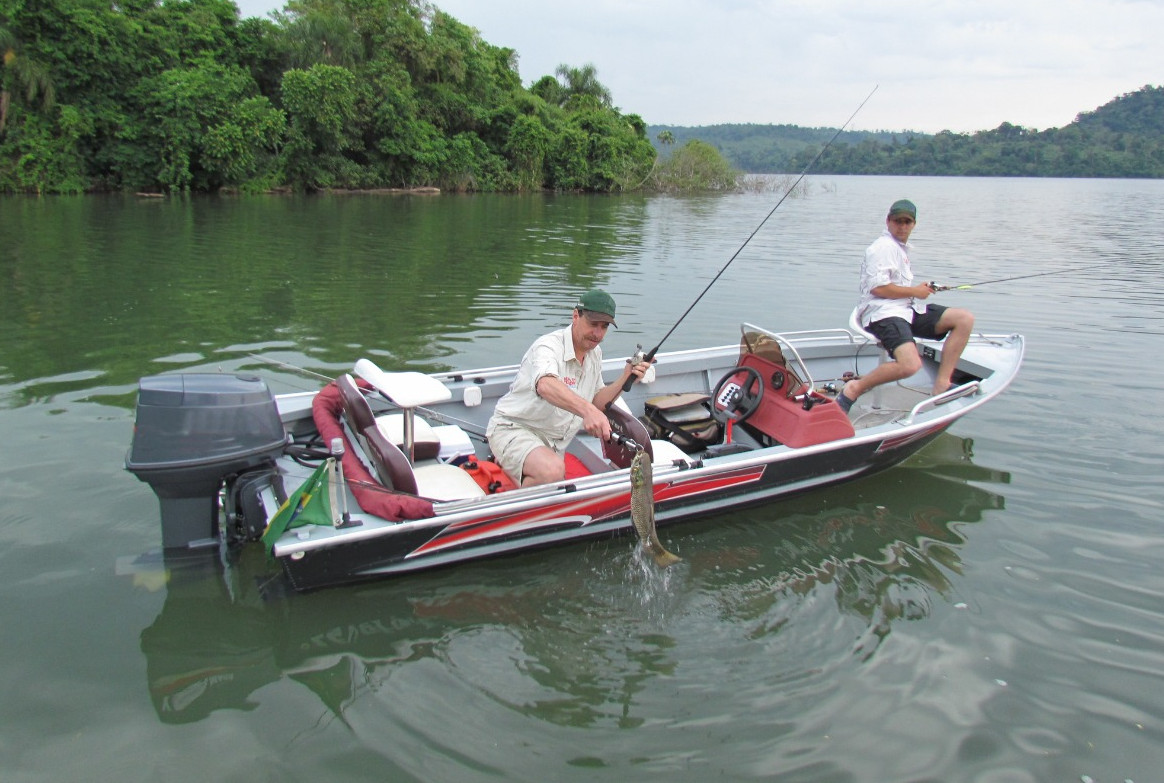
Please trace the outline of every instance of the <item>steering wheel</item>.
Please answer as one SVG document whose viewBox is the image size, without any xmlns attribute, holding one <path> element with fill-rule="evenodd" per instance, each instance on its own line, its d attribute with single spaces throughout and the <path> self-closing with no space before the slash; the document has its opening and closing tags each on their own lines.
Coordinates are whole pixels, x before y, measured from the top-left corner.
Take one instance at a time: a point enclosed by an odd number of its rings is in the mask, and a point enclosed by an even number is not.
<svg viewBox="0 0 1164 783">
<path fill-rule="evenodd" d="M 737 423 L 744 421 L 757 410 L 764 393 L 764 383 L 759 371 L 752 367 L 740 365 L 729 371 L 715 386 L 712 394 L 711 409 L 714 417 L 723 423 L 730 421 Z M 739 381 L 734 380 L 742 374 L 743 378 Z"/>
</svg>

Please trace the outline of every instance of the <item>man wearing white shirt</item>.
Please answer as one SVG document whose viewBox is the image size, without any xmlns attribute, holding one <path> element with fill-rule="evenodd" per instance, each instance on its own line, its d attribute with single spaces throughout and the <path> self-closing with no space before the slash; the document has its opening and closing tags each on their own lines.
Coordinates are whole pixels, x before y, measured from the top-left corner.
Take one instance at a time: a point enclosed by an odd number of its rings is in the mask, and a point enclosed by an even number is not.
<svg viewBox="0 0 1164 783">
<path fill-rule="evenodd" d="M 526 352 L 509 392 L 499 400 L 488 425 L 486 434 L 495 459 L 520 487 L 559 481 L 565 477 L 565 449 L 581 428 L 600 440 L 610 440 L 611 428 L 605 410 L 619 395 L 625 382 L 632 376 L 640 379 L 650 366 L 646 361 L 633 365 L 628 361 L 618 380 L 603 386 L 601 343 L 615 316 L 615 302 L 608 293 L 595 289 L 582 294 L 574 308 L 571 325 L 539 338 Z"/>
<path fill-rule="evenodd" d="M 923 303 L 935 290 L 929 283 L 915 284 L 908 254 L 912 248 L 908 240 L 916 224 L 917 208 L 911 201 L 903 199 L 893 203 L 886 218 L 886 231 L 867 248 L 861 272 L 861 298 L 858 310 L 859 321 L 881 344 L 895 361 L 882 363 L 866 375 L 846 383 L 836 400 L 847 413 L 858 396 L 876 386 L 910 377 L 921 369 L 922 363 L 914 338 L 946 340 L 931 393 L 940 394 L 951 386 L 953 372 L 971 334 L 975 317 L 967 310 Z"/>
</svg>

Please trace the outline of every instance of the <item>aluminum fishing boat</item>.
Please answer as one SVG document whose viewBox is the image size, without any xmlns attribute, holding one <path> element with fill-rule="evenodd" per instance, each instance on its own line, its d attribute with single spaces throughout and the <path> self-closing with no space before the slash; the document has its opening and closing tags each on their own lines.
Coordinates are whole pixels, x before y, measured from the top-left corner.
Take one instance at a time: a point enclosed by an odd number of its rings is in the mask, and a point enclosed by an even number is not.
<svg viewBox="0 0 1164 783">
<path fill-rule="evenodd" d="M 924 367 L 912 378 L 869 391 L 846 414 L 834 400 L 844 381 L 889 359 L 868 334 L 851 322 L 847 328 L 780 333 L 744 323 L 739 344 L 660 353 L 648 377 L 632 386 L 608 412 L 616 439 L 604 443 L 582 433 L 569 445 L 564 481 L 520 489 L 493 464 L 485 430 L 496 401 L 511 387 L 517 365 L 431 374 L 386 371 L 365 358 L 317 392 L 273 395 L 260 377 L 245 374 L 179 373 L 141 378 L 128 470 L 150 485 L 161 502 L 162 546 L 170 553 L 206 547 L 267 546 L 295 589 L 308 590 L 599 537 L 631 534 L 629 464 L 639 447 L 652 455 L 656 520 L 659 527 L 848 480 L 888 468 L 921 449 L 962 417 L 996 397 L 1014 380 L 1022 361 L 1025 343 L 1020 335 L 975 334 L 960 358 L 951 390 L 933 397 L 929 392 L 944 346 L 919 339 Z M 627 358 L 606 359 L 603 375 L 614 378 Z"/>
</svg>

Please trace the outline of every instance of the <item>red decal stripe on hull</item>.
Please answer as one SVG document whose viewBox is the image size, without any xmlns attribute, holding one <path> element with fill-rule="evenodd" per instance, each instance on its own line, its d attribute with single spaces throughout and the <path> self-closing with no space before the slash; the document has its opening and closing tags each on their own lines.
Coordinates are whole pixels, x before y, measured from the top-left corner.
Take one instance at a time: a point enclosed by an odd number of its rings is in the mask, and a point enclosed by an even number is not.
<svg viewBox="0 0 1164 783">
<path fill-rule="evenodd" d="M 435 537 L 405 556 L 411 558 L 458 546 L 477 543 L 498 537 L 540 528 L 571 525 L 581 527 L 597 520 L 602 520 L 629 513 L 630 493 L 626 491 L 595 499 L 573 502 L 566 502 L 493 519 L 469 520 L 453 523 L 441 530 Z M 757 481 L 764 475 L 765 465 L 685 481 L 680 477 L 655 488 L 655 501 L 659 502 L 695 496 Z"/>
</svg>

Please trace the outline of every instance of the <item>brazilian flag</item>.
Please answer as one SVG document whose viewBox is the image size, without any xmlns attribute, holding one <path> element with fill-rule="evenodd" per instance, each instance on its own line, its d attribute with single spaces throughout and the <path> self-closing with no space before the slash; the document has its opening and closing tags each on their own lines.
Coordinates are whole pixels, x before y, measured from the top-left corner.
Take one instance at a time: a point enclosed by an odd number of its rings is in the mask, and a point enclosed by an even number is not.
<svg viewBox="0 0 1164 783">
<path fill-rule="evenodd" d="M 311 524 L 333 527 L 339 520 L 337 499 L 336 460 L 329 457 L 297 490 L 290 495 L 271 519 L 261 538 L 270 554 L 276 540 L 287 530 Z"/>
</svg>

